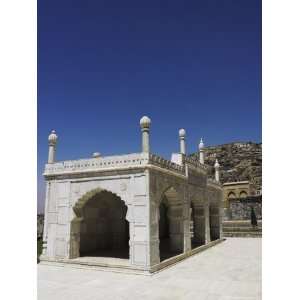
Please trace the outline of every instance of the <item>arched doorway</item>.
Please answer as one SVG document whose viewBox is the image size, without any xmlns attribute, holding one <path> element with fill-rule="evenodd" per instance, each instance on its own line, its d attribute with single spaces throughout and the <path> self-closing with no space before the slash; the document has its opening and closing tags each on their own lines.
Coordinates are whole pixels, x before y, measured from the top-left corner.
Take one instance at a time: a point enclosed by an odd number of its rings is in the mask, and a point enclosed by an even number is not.
<svg viewBox="0 0 300 300">
<path fill-rule="evenodd" d="M 239 197 L 240 198 L 246 198 L 248 196 L 246 191 L 241 191 Z"/>
<path fill-rule="evenodd" d="M 120 197 L 108 191 L 97 189 L 87 194 L 79 200 L 73 208 L 76 215 L 71 224 L 71 235 L 73 235 L 73 240 L 75 236 L 75 245 L 73 241 L 73 246 L 75 246 L 76 253 L 73 257 L 83 256 L 102 257 L 129 258 L 129 224 L 126 219 L 127 207 Z M 74 253 L 74 248 L 72 252 Z"/>
<path fill-rule="evenodd" d="M 228 199 L 235 199 L 236 198 L 236 194 L 235 193 L 231 191 L 228 195 Z"/>
<path fill-rule="evenodd" d="M 183 252 L 183 245 L 184 241 L 183 230 L 183 205 L 181 204 L 176 191 L 174 188 L 169 188 L 163 195 L 159 208 L 160 217 L 159 218 L 159 230 L 160 248 L 159 246 L 160 254 L 160 262 L 171 257 L 179 254 Z"/>
</svg>

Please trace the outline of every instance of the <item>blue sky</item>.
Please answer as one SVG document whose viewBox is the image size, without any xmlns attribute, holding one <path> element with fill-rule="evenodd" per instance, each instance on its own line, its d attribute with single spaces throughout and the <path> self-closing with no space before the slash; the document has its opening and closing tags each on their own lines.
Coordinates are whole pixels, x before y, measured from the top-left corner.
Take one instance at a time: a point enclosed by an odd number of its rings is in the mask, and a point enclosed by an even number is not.
<svg viewBox="0 0 300 300">
<path fill-rule="evenodd" d="M 74 159 L 88 157 L 97 150 L 103 155 L 139 152 L 141 141 L 139 122 L 140 116 L 147 115 L 152 119 L 151 136 L 151 151 L 168 158 L 179 149 L 178 129 L 185 128 L 187 132 L 187 149 L 190 153 L 196 151 L 201 136 L 207 145 L 220 144 L 235 141 L 261 141 L 261 1 L 255 0 L 234 1 L 228 0 L 176 1 L 139 1 L 54 0 L 38 2 L 38 211 L 43 210 L 44 194 L 44 183 L 42 174 L 48 151 L 47 137 L 52 129 L 56 129 L 59 139 L 57 150 L 57 160 Z"/>
</svg>

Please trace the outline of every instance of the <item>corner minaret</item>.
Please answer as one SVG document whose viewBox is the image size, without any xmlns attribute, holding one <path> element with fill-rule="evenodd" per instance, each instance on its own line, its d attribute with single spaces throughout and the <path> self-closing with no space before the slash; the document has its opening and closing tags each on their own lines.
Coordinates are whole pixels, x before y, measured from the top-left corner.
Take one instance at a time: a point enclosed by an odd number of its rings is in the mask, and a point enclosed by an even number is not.
<svg viewBox="0 0 300 300">
<path fill-rule="evenodd" d="M 48 164 L 54 163 L 55 161 L 55 156 L 57 140 L 58 136 L 56 134 L 55 130 L 52 130 L 51 133 L 48 138 L 49 147 L 48 158 Z"/>
<path fill-rule="evenodd" d="M 202 137 L 200 141 L 198 148 L 199 146 L 199 162 L 202 164 L 204 164 L 204 145 Z"/>
<path fill-rule="evenodd" d="M 220 175 L 219 170 L 220 166 L 217 159 L 216 160 L 214 165 L 215 171 L 215 179 L 218 183 L 220 180 Z"/>
<path fill-rule="evenodd" d="M 151 122 L 151 120 L 149 117 L 145 116 L 143 116 L 140 120 L 140 124 L 142 132 L 142 152 L 144 152 L 149 153 L 150 151 L 149 134 Z"/>
<path fill-rule="evenodd" d="M 185 144 L 186 131 L 184 129 L 180 129 L 179 131 L 180 147 L 180 153 L 184 155 L 186 155 L 186 142 Z"/>
</svg>

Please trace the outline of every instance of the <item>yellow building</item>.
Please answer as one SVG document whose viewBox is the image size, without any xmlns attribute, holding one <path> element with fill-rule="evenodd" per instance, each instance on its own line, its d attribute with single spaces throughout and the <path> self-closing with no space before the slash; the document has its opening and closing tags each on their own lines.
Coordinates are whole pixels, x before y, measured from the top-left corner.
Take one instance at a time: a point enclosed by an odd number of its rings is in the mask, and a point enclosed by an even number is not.
<svg viewBox="0 0 300 300">
<path fill-rule="evenodd" d="M 247 197 L 255 194 L 254 188 L 252 184 L 248 181 L 240 181 L 236 182 L 228 182 L 223 184 L 224 209 L 229 207 L 229 199 L 238 198 L 245 198 Z"/>
</svg>

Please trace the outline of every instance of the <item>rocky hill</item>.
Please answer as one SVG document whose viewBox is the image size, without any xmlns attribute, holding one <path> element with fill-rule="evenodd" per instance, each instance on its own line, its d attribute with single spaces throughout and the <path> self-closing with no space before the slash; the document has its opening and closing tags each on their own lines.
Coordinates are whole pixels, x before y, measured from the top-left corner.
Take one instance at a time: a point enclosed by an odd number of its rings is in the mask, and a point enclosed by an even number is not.
<svg viewBox="0 0 300 300">
<path fill-rule="evenodd" d="M 235 181 L 248 180 L 253 184 L 256 190 L 261 190 L 262 180 L 262 143 L 244 142 L 236 142 L 215 146 L 205 147 L 205 163 L 210 166 L 209 172 L 212 177 L 214 173 L 213 167 L 216 157 L 220 164 L 220 179 L 222 183 Z M 191 154 L 198 159 L 198 153 Z"/>
</svg>

